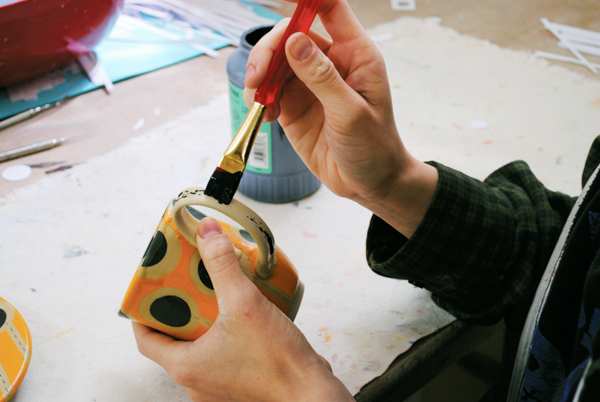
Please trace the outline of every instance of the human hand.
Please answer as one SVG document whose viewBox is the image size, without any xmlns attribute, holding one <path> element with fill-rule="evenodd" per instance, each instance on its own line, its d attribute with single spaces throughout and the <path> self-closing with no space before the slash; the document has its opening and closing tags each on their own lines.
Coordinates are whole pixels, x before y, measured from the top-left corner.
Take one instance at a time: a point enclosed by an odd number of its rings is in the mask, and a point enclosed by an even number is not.
<svg viewBox="0 0 600 402">
<path fill-rule="evenodd" d="M 286 55 L 293 73 L 283 87 L 279 103 L 267 110 L 266 121 L 278 119 L 291 143 L 308 168 L 335 194 L 354 200 L 374 212 L 404 234 L 410 236 L 422 219 L 433 196 L 437 182 L 437 170 L 413 158 L 405 148 L 397 131 L 393 113 L 390 89 L 384 62 L 381 54 L 355 16 L 345 0 L 324 0 L 318 15 L 332 40 L 311 31 L 307 36 L 301 33 L 292 34 L 286 44 Z M 268 66 L 289 21 L 282 21 L 256 44 L 248 59 L 244 97 L 247 103 L 252 103 L 255 91 L 265 79 Z"/>
<path fill-rule="evenodd" d="M 180 341 L 135 322 L 133 328 L 139 351 L 163 367 L 177 383 L 183 386 L 193 401 L 353 401 L 352 396 L 333 374 L 328 363 L 315 352 L 299 329 L 275 306 L 266 299 L 242 271 L 231 243 L 215 219 L 207 218 L 201 220 L 196 238 L 199 251 L 214 287 L 219 307 L 219 316 L 208 332 L 194 342 Z"/>
</svg>

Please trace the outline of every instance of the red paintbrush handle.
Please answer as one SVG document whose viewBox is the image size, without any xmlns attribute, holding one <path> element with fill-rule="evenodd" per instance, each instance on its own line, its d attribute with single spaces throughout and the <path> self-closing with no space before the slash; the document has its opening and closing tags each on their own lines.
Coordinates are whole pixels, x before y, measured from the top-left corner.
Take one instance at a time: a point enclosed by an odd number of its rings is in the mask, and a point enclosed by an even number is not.
<svg viewBox="0 0 600 402">
<path fill-rule="evenodd" d="M 285 44 L 287 40 L 293 33 L 300 32 L 307 33 L 313 22 L 323 0 L 300 0 L 289 24 L 278 46 L 270 63 L 266 78 L 262 85 L 258 89 L 255 95 L 255 101 L 266 107 L 270 107 L 276 101 L 279 91 L 283 84 L 289 69 L 289 65 L 285 53 Z"/>
</svg>

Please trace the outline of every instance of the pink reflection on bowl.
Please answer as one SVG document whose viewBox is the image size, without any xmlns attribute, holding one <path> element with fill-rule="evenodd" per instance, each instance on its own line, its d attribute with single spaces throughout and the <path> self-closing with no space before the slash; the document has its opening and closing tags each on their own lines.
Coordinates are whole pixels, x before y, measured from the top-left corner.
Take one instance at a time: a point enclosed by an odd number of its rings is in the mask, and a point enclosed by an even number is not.
<svg viewBox="0 0 600 402">
<path fill-rule="evenodd" d="M 89 52 L 109 33 L 117 19 L 124 0 L 26 0 L 20 1 L 0 0 L 0 87 L 17 83 L 64 65 Z"/>
</svg>

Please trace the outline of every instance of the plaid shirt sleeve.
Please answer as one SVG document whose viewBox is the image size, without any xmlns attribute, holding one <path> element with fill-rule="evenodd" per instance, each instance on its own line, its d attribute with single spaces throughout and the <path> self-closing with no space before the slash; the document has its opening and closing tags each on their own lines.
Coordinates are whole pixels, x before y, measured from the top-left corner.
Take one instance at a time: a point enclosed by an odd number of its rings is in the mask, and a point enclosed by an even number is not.
<svg viewBox="0 0 600 402">
<path fill-rule="evenodd" d="M 372 270 L 381 275 L 401 279 L 408 279 L 412 283 L 430 290 L 434 301 L 459 319 L 482 324 L 490 324 L 500 320 L 508 309 L 525 303 L 532 296 L 568 215 L 576 199 L 561 193 L 548 191 L 536 178 L 524 161 L 516 161 L 499 169 L 482 182 L 435 162 L 429 162 L 439 170 L 439 181 L 433 201 L 420 226 L 409 240 L 378 217 L 373 215 L 367 235 L 367 259 Z"/>
</svg>

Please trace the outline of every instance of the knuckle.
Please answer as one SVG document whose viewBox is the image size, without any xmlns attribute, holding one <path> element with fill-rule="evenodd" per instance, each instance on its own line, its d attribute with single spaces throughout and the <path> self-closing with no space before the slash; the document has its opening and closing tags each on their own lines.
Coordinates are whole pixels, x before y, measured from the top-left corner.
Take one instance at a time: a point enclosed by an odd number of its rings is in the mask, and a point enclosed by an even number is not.
<svg viewBox="0 0 600 402">
<path fill-rule="evenodd" d="M 205 240 L 206 246 L 202 248 L 204 258 L 212 260 L 220 258 L 233 252 L 233 247 L 228 237 L 224 234 L 220 234 L 209 238 L 210 239 Z"/>
<path fill-rule="evenodd" d="M 355 116 L 357 120 L 357 123 L 363 121 L 372 121 L 374 117 L 371 109 L 366 103 L 362 102 L 356 102 L 358 104 L 354 105 L 355 111 Z"/>
<path fill-rule="evenodd" d="M 198 379 L 201 374 L 198 364 L 198 362 L 191 354 L 184 354 L 177 363 L 170 366 L 168 371 L 173 380 L 178 384 L 187 388 L 197 386 Z"/>
<path fill-rule="evenodd" d="M 137 347 L 140 354 L 148 358 L 147 350 L 144 343 L 138 341 L 137 343 Z"/>
<path fill-rule="evenodd" d="M 254 323 L 264 318 L 264 312 L 269 311 L 269 307 L 267 303 L 270 303 L 254 284 L 248 283 L 247 286 L 236 288 L 236 292 L 230 293 L 228 300 L 229 302 L 224 315 L 238 318 L 242 320 L 242 322 L 247 321 Z"/>
<path fill-rule="evenodd" d="M 174 381 L 181 386 L 186 388 L 193 387 L 195 383 L 195 380 L 191 370 L 184 364 L 175 367 L 171 370 L 170 374 L 173 380 Z"/>
<path fill-rule="evenodd" d="M 147 339 L 144 335 L 139 335 L 137 336 L 136 337 L 136 343 L 138 351 L 141 355 L 145 357 L 150 359 L 150 352 L 149 354 L 150 349 L 148 344 Z"/>
<path fill-rule="evenodd" d="M 312 78 L 315 83 L 324 85 L 334 83 L 337 78 L 337 71 L 334 66 L 332 62 L 328 59 L 324 57 L 319 57 L 315 67 L 312 71 Z"/>
<path fill-rule="evenodd" d="M 231 266 L 232 262 L 237 261 L 233 248 L 233 246 L 228 238 L 224 235 L 216 236 L 210 238 L 211 241 L 207 244 L 203 251 L 202 256 L 206 263 L 210 264 L 213 271 L 221 271 Z"/>
</svg>

